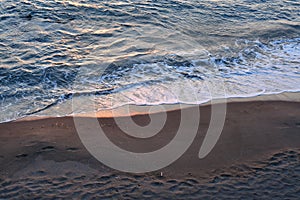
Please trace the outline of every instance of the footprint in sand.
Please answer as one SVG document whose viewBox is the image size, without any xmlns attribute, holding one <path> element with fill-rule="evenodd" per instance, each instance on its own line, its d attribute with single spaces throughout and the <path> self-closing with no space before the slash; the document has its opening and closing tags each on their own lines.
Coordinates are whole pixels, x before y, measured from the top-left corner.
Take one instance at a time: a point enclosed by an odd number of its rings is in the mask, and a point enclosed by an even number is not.
<svg viewBox="0 0 300 200">
<path fill-rule="evenodd" d="M 68 151 L 74 152 L 79 150 L 80 149 L 75 147 L 71 147 L 66 149 Z"/>
<path fill-rule="evenodd" d="M 28 154 L 20 154 L 16 155 L 16 158 L 23 158 L 28 156 Z"/>
<path fill-rule="evenodd" d="M 47 146 L 43 147 L 40 151 L 41 152 L 45 152 L 54 151 L 55 149 L 55 147 L 53 146 Z"/>
</svg>

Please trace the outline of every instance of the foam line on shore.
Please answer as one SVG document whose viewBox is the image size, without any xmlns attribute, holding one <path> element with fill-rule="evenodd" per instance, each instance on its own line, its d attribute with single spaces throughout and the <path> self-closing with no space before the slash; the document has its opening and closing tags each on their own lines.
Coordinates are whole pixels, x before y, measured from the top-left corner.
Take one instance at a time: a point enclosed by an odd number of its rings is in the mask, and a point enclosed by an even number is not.
<svg viewBox="0 0 300 200">
<path fill-rule="evenodd" d="M 79 113 L 66 116 L 81 117 L 87 117 L 108 118 L 114 117 L 133 116 L 147 114 L 151 114 L 181 109 L 187 108 L 195 106 L 200 106 L 195 104 L 173 104 L 151 105 L 137 105 L 129 104 L 125 105 L 111 109 L 106 109 L 102 110 L 92 113 Z M 232 97 L 225 99 L 215 99 L 199 105 L 201 106 L 207 106 L 213 104 L 226 103 L 241 102 L 264 101 L 273 101 L 296 102 L 300 102 L 300 92 L 282 92 L 284 93 L 261 95 L 249 97 Z M 38 115 L 31 116 L 25 117 L 15 121 L 27 121 L 46 118 L 66 117 L 64 116 L 58 116 Z"/>
</svg>

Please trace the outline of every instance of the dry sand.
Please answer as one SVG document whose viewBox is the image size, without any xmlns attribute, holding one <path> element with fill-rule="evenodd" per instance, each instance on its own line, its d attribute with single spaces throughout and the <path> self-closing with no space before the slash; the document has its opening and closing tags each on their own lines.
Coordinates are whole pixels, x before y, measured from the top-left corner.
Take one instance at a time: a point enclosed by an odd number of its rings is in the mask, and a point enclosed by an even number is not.
<svg viewBox="0 0 300 200">
<path fill-rule="evenodd" d="M 34 119 L 0 124 L 0 198 L 9 199 L 13 198 L 24 199 L 41 198 L 50 199 L 55 197 L 62 198 L 80 198 L 89 199 L 94 197 L 123 199 L 130 198 L 163 198 L 194 199 L 214 197 L 221 198 L 281 198 L 296 199 L 300 194 L 300 115 L 299 102 L 261 100 L 259 101 L 237 102 L 228 103 L 225 124 L 222 134 L 216 145 L 209 155 L 203 159 L 198 159 L 198 153 L 210 121 L 211 105 L 189 107 L 184 109 L 200 109 L 201 117 L 198 133 L 193 143 L 181 158 L 169 166 L 154 172 L 139 174 L 130 174 L 111 169 L 102 164 L 90 155 L 81 142 L 74 126 L 73 117 Z M 136 139 L 123 133 L 116 124 L 113 118 L 105 117 L 97 118 L 100 124 L 111 141 L 125 149 L 136 152 L 146 152 L 161 148 L 169 142 L 177 131 L 180 120 L 180 109 L 167 111 L 167 122 L 163 129 L 155 136 L 145 139 Z M 149 114 L 138 114 L 133 117 L 134 121 L 141 125 L 149 123 Z M 86 117 L 80 119 L 89 121 L 93 119 Z M 161 113 L 154 113 L 152 117 L 157 117 Z"/>
</svg>

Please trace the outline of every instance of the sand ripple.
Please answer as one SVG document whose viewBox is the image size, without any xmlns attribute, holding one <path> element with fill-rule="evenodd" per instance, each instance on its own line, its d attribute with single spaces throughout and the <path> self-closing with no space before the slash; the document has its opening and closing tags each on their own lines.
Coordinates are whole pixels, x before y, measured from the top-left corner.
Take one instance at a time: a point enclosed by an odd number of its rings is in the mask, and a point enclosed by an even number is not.
<svg viewBox="0 0 300 200">
<path fill-rule="evenodd" d="M 215 198 L 219 199 L 242 198 L 250 199 L 254 198 L 269 199 L 298 199 L 300 192 L 300 149 L 296 150 L 288 150 L 277 153 L 262 162 L 258 162 L 254 165 L 239 165 L 233 166 L 221 172 L 216 172 L 208 178 L 197 178 L 192 175 L 182 178 L 173 178 L 158 174 L 144 175 L 133 175 L 114 173 L 108 173 L 80 174 L 69 171 L 64 174 L 56 176 L 48 175 L 46 171 L 39 170 L 34 172 L 31 176 L 19 179 L 9 179 L 1 180 L 0 199 L 68 199 L 72 198 L 81 199 L 130 199 L 135 198 L 168 199 L 172 198 L 179 199 L 206 199 Z"/>
</svg>

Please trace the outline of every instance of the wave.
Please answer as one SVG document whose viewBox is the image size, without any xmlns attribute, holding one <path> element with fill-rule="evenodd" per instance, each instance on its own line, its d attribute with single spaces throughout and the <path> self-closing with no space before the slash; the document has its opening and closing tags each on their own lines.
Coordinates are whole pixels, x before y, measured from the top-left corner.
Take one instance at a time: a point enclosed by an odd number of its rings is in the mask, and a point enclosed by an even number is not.
<svg viewBox="0 0 300 200">
<path fill-rule="evenodd" d="M 221 96 L 230 97 L 246 97 L 264 94 L 274 94 L 287 91 L 299 91 L 300 79 L 300 38 L 271 41 L 266 44 L 260 41 L 237 40 L 232 47 L 222 47 L 215 55 L 205 50 L 194 50 L 190 52 L 178 52 L 178 54 L 154 55 L 122 60 L 106 64 L 97 65 L 79 66 L 38 67 L 25 65 L 12 68 L 0 68 L 1 114 L 0 121 L 6 121 L 29 115 L 37 114 L 53 107 L 58 107 L 66 101 L 70 101 L 74 98 L 91 97 L 96 104 L 96 110 L 106 109 L 126 104 L 147 105 L 182 103 L 202 103 Z M 213 84 L 213 92 L 207 85 Z M 83 108 L 81 112 L 86 112 Z"/>
<path fill-rule="evenodd" d="M 202 103 L 212 98 L 224 97 L 243 97 L 291 91 L 299 91 L 299 62 L 300 58 L 299 13 L 300 4 L 292 0 L 274 2 L 241 0 L 233 1 L 196 0 L 186 1 L 173 0 L 153 1 L 134 1 L 128 0 L 100 2 L 94 1 L 72 1 L 50 0 L 16 1 L 9 0 L 0 2 L 0 122 L 25 116 L 46 113 L 50 115 L 64 115 L 73 113 L 71 109 L 62 109 L 66 104 L 70 105 L 73 99 L 84 99 L 95 103 L 97 110 L 115 107 L 123 104 L 151 105 L 167 103 Z M 83 106 L 80 110 L 73 112 L 86 112 L 89 108 Z"/>
</svg>

